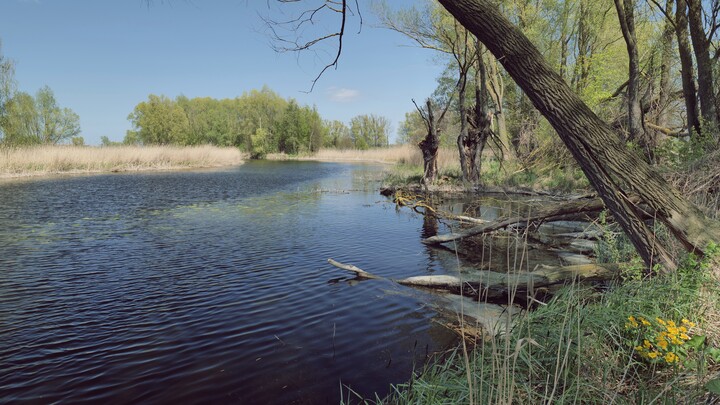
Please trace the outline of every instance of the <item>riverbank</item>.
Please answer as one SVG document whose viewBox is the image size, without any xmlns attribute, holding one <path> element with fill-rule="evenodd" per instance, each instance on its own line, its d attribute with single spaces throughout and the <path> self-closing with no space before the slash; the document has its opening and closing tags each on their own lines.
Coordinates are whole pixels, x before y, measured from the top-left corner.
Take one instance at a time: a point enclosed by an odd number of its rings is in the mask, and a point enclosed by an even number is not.
<svg viewBox="0 0 720 405">
<path fill-rule="evenodd" d="M 362 150 L 349 149 L 347 150 L 323 148 L 313 154 L 301 155 L 289 155 L 282 153 L 268 154 L 267 160 L 306 160 L 336 162 L 368 162 L 386 164 L 397 164 L 418 167 L 422 167 L 422 156 L 418 147 L 414 145 L 404 144 L 387 147 Z M 438 165 L 440 170 L 453 170 L 453 168 L 459 168 L 457 161 L 457 150 L 449 148 L 441 148 L 438 152 Z"/>
<path fill-rule="evenodd" d="M 205 145 L 189 147 L 157 146 L 124 146 L 102 147 L 80 146 L 42 146 L 22 148 L 8 148 L 0 149 L 0 178 L 28 177 L 63 174 L 169 170 L 231 166 L 240 164 L 248 157 L 236 148 L 227 147 L 223 148 Z"/>
<path fill-rule="evenodd" d="M 647 273 L 631 245 L 621 233 L 605 230 L 594 253 L 599 262 L 625 263 L 620 280 L 595 284 L 571 283 L 554 292 L 551 299 L 532 300 L 531 310 L 519 312 L 506 327 L 507 332 L 479 339 L 477 331 L 487 326 L 468 320 L 459 312 L 458 331 L 469 338 L 463 344 L 417 374 L 408 383 L 395 386 L 392 395 L 380 402 L 393 404 L 488 403 L 717 403 L 720 399 L 720 252 L 716 246 L 709 247 L 709 254 L 701 259 L 679 248 L 671 253 L 681 261 L 680 269 L 673 274 Z M 718 154 L 713 154 L 685 170 L 667 171 L 666 177 L 713 218 L 718 216 L 717 178 Z M 508 248 L 506 254 L 522 269 L 526 267 L 527 251 Z M 413 182 L 401 177 L 397 189 L 412 189 Z M 524 238 L 511 233 L 500 238 Z M 659 226 L 657 237 L 667 237 Z M 465 314 L 474 311 L 468 305 Z M 441 191 L 438 198 L 448 197 Z M 488 265 L 486 256 L 481 266 Z M 481 243 L 496 244 L 484 239 Z M 477 302 L 478 309 L 486 303 Z M 479 244 L 476 250 L 485 251 Z M 605 223 L 602 215 L 598 222 Z"/>
<path fill-rule="evenodd" d="M 392 404 L 489 403 L 609 403 L 628 404 L 671 403 L 675 404 L 716 403 L 720 397 L 720 318 L 718 312 L 720 296 L 716 274 L 719 267 L 715 257 L 701 260 L 689 255 L 677 273 L 645 278 L 627 279 L 602 289 L 582 284 L 567 285 L 557 292 L 551 301 L 515 317 L 510 332 L 479 342 L 472 351 L 465 344 L 440 361 L 431 365 L 409 382 L 395 387 L 395 393 L 383 402 Z"/>
</svg>

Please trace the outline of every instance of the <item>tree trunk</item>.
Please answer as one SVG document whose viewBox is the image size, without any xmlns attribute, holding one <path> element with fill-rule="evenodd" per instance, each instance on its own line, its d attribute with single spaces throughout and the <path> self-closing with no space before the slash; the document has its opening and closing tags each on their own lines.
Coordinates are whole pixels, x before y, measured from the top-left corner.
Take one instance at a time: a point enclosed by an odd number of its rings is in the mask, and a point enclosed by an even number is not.
<svg viewBox="0 0 720 405">
<path fill-rule="evenodd" d="M 642 112 L 640 104 L 640 70 L 634 19 L 634 4 L 633 0 L 614 0 L 629 58 L 629 75 L 627 91 L 628 117 L 628 124 L 629 140 L 636 142 L 642 147 L 645 147 L 645 141 Z"/>
<path fill-rule="evenodd" d="M 698 93 L 700 101 L 700 110 L 703 121 L 701 126 L 714 136 L 716 142 L 718 138 L 718 117 L 716 109 L 713 78 L 713 66 L 710 58 L 709 47 L 710 43 L 705 33 L 703 25 L 703 14 L 700 0 L 686 0 L 688 7 L 688 19 L 690 30 L 690 35 L 695 54 L 698 72 Z"/>
<path fill-rule="evenodd" d="M 670 99 L 672 89 L 670 79 L 672 59 L 672 42 L 674 31 L 672 22 L 665 20 L 664 27 L 661 39 L 661 67 L 659 91 L 658 112 L 656 121 L 658 126 L 663 127 L 668 127 L 668 103 Z M 673 12 L 673 8 L 674 0 L 666 0 L 666 12 L 669 14 Z"/>
<path fill-rule="evenodd" d="M 685 200 L 654 170 L 636 154 L 628 150 L 611 127 L 597 116 L 547 63 L 528 38 L 505 17 L 492 0 L 439 0 L 442 5 L 462 24 L 480 39 L 504 66 L 506 70 L 555 129 L 609 209 L 625 231 L 640 255 L 648 266 L 659 263 L 669 270 L 676 269 L 676 263 L 646 226 L 633 204 L 629 201 L 628 192 L 633 189 L 650 208 L 657 212 L 659 217 L 688 250 L 702 252 L 710 241 L 720 241 L 720 225 L 704 216 L 698 209 Z"/>
<path fill-rule="evenodd" d="M 512 144 L 508 133 L 503 105 L 504 101 L 504 86 L 503 79 L 497 67 L 497 62 L 493 56 L 488 55 L 488 61 L 487 66 L 489 71 L 488 78 L 489 85 L 488 87 L 490 96 L 493 102 L 495 111 L 494 113 L 497 125 L 497 129 L 496 133 L 504 161 L 512 161 L 516 160 L 516 155 L 514 145 Z"/>
<path fill-rule="evenodd" d="M 459 71 L 460 76 L 458 84 L 458 110 L 460 118 L 460 132 L 457 139 L 457 144 L 461 169 L 464 182 L 465 181 L 471 181 L 471 173 L 470 164 L 466 150 L 466 145 L 469 137 L 467 121 L 466 98 L 465 93 L 467 81 L 467 70 L 462 67 L 461 64 Z"/>
<path fill-rule="evenodd" d="M 445 114 L 436 122 L 432 107 L 432 102 L 428 99 L 426 102 L 427 114 L 424 114 L 418 107 L 418 110 L 425 121 L 428 131 L 426 137 L 417 145 L 420 147 L 423 158 L 424 171 L 422 181 L 425 186 L 428 186 L 434 182 L 437 176 L 437 154 L 439 147 L 439 122 Z"/>
<path fill-rule="evenodd" d="M 675 27 L 678 45 L 678 49 L 681 66 L 682 87 L 686 108 L 688 130 L 693 137 L 701 134 L 698 108 L 697 103 L 697 91 L 694 79 L 694 69 L 693 62 L 689 40 L 687 12 L 687 5 L 685 0 L 676 0 Z"/>
<path fill-rule="evenodd" d="M 487 74 L 484 62 L 482 58 L 482 45 L 480 41 L 476 39 L 477 65 L 475 72 L 475 105 L 471 112 L 467 118 L 470 126 L 469 137 L 466 146 L 466 152 L 470 161 L 469 167 L 470 171 L 471 179 L 476 182 L 480 181 L 480 173 L 482 161 L 482 155 L 488 139 L 492 135 L 491 124 L 487 108 Z"/>
</svg>

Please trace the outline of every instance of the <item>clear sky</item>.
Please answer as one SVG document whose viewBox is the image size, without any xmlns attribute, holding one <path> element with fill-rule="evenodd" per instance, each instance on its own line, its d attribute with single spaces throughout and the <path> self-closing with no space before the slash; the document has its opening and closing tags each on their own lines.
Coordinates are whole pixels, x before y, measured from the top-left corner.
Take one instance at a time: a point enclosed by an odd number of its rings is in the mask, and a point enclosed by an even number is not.
<svg viewBox="0 0 720 405">
<path fill-rule="evenodd" d="M 163 94 L 172 98 L 182 94 L 189 97 L 233 98 L 247 91 L 267 85 L 283 97 L 293 97 L 303 104 L 316 105 L 323 118 L 347 122 L 355 115 L 372 113 L 385 116 L 391 120 L 394 135 L 405 113 L 413 109 L 411 98 L 422 100 L 433 91 L 442 68 L 434 52 L 414 47 L 410 41 L 399 34 L 378 27 L 368 1 L 359 1 L 364 24 L 360 33 L 357 17 L 351 20 L 338 70 L 328 70 L 308 95 L 311 82 L 331 57 L 327 50 L 314 53 L 276 53 L 271 46 L 271 38 L 260 15 L 283 19 L 274 0 L 153 0 L 150 5 L 144 0 L 0 0 L 0 34 L 4 55 L 16 62 L 16 79 L 20 90 L 33 94 L 45 84 L 53 90 L 60 106 L 73 109 L 81 118 L 82 135 L 88 144 L 98 144 L 102 135 L 119 142 L 131 126 L 127 117 L 137 103 L 147 99 L 148 94 Z M 328 16 L 319 20 L 315 28 L 331 30 L 340 22 Z M 410 4 L 412 0 L 401 0 L 391 4 Z"/>
</svg>

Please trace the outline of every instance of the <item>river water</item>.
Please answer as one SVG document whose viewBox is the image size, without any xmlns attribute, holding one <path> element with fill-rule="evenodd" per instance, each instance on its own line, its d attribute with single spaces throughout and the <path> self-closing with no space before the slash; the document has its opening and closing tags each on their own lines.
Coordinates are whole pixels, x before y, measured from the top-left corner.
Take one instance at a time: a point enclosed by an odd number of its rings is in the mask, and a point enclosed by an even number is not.
<svg viewBox="0 0 720 405">
<path fill-rule="evenodd" d="M 456 337 L 440 324 L 444 321 L 428 294 L 380 280 L 354 282 L 346 273 L 325 263 L 329 257 L 390 277 L 445 273 L 447 264 L 422 245 L 423 219 L 407 210 L 397 210 L 377 192 L 380 167 L 312 162 L 251 162 L 239 167 L 219 170 L 80 176 L 0 182 L 0 403 L 282 403 L 333 404 L 356 393 L 369 397 L 389 393 L 390 383 L 404 383 L 431 353 L 453 347 Z"/>
</svg>

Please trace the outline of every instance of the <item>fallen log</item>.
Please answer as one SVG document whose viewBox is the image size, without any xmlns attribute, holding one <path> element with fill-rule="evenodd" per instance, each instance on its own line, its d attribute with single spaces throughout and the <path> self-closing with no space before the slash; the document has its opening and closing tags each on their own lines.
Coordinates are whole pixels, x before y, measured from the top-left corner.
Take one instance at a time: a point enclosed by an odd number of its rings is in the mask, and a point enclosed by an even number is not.
<svg viewBox="0 0 720 405">
<path fill-rule="evenodd" d="M 450 275 L 438 275 L 416 276 L 400 279 L 387 279 L 401 285 L 441 290 L 492 301 L 514 294 L 520 298 L 524 298 L 533 293 L 535 289 L 575 281 L 607 281 L 618 278 L 620 271 L 620 264 L 597 264 L 593 263 L 567 266 L 540 266 L 531 272 L 503 273 L 488 271 L 480 271 L 467 279 Z M 353 265 L 341 263 L 329 258 L 328 263 L 336 267 L 353 272 L 361 279 L 386 279 L 363 270 Z"/>
<path fill-rule="evenodd" d="M 528 216 L 517 216 L 500 218 L 490 223 L 485 224 L 466 229 L 462 231 L 441 235 L 432 236 L 421 241 L 426 244 L 437 244 L 449 242 L 506 228 L 512 225 L 519 224 L 524 225 L 528 223 L 566 219 L 571 216 L 575 216 L 591 212 L 597 212 L 606 208 L 602 200 L 598 198 L 592 199 L 571 201 L 554 206 L 540 209 Z M 638 196 L 630 197 L 630 202 L 637 204 L 641 201 Z"/>
</svg>

